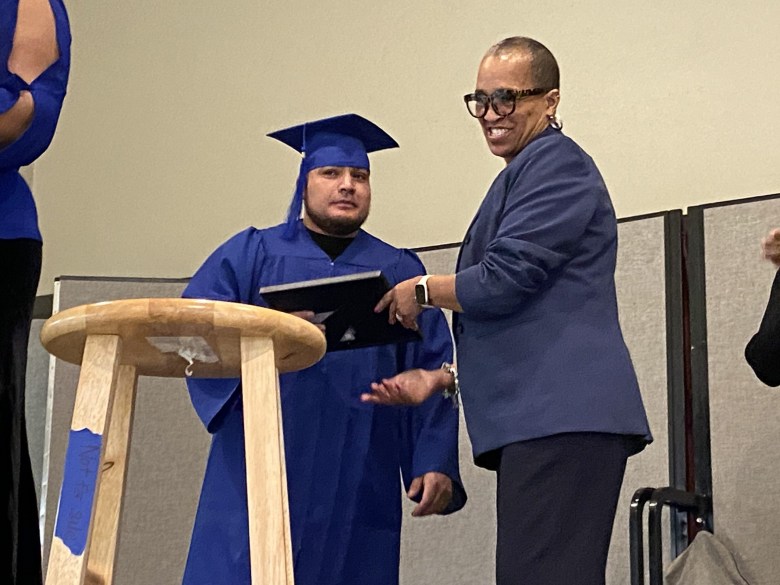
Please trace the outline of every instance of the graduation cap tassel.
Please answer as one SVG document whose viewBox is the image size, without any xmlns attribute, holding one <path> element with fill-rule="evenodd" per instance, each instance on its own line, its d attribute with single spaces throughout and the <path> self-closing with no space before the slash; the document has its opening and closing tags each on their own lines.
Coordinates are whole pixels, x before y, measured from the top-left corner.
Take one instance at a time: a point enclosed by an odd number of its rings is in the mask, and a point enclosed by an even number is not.
<svg viewBox="0 0 780 585">
<path fill-rule="evenodd" d="M 286 221 L 286 225 L 283 236 L 285 239 L 290 240 L 294 238 L 297 232 L 297 225 L 300 218 L 303 205 L 303 194 L 305 187 L 306 178 L 307 174 L 304 163 L 302 162 L 299 174 L 296 183 L 295 192 L 289 207 Z"/>
</svg>

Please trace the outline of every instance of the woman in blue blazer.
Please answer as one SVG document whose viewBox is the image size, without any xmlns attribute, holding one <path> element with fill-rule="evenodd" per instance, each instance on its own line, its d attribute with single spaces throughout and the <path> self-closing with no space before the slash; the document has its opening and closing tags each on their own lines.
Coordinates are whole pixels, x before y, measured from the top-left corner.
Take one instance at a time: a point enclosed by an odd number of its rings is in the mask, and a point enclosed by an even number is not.
<svg viewBox="0 0 780 585">
<path fill-rule="evenodd" d="M 399 284 L 385 296 L 376 309 L 390 308 L 390 319 L 411 328 L 425 305 L 453 309 L 459 374 L 447 365 L 440 371 L 415 370 L 375 384 L 363 400 L 387 404 L 417 402 L 442 389 L 455 390 L 460 383 L 466 421 L 477 464 L 497 471 L 497 585 L 603 585 L 614 516 L 627 458 L 652 441 L 634 370 L 619 324 L 614 280 L 617 246 L 617 224 L 608 191 L 594 162 L 575 142 L 563 134 L 555 113 L 560 99 L 558 66 L 550 51 L 533 39 L 513 36 L 490 48 L 480 64 L 475 92 L 463 97 L 471 115 L 479 120 L 490 152 L 507 162 L 485 196 L 462 242 L 455 274 L 411 279 Z"/>
</svg>

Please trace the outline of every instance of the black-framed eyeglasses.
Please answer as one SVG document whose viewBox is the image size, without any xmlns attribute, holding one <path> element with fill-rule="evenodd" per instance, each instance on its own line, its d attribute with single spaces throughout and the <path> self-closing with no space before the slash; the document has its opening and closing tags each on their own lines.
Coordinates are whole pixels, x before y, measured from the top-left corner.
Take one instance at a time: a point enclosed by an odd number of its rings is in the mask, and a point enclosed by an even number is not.
<svg viewBox="0 0 780 585">
<path fill-rule="evenodd" d="M 551 90 L 544 88 L 537 88 L 518 90 L 503 88 L 499 88 L 489 95 L 481 91 L 465 95 L 463 98 L 470 115 L 476 118 L 483 118 L 487 113 L 489 104 L 497 115 L 502 117 L 510 115 L 515 111 L 517 101 L 526 97 L 543 94 Z"/>
</svg>

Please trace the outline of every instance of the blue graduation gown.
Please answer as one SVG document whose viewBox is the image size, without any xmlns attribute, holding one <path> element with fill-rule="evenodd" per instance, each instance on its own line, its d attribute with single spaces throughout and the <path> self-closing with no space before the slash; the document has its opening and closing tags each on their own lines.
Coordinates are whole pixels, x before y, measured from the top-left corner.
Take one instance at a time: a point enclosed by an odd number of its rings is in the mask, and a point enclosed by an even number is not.
<svg viewBox="0 0 780 585">
<path fill-rule="evenodd" d="M 457 450 L 458 417 L 450 402 L 437 396 L 416 408 L 383 407 L 360 403 L 359 396 L 374 381 L 413 367 L 434 369 L 452 358 L 452 345 L 445 319 L 439 310 L 426 310 L 419 320 L 425 341 L 328 353 L 318 364 L 301 371 L 281 375 L 280 381 L 294 566 L 296 585 L 397 585 L 401 520 L 401 474 L 407 489 L 412 479 L 433 470 L 444 473 L 453 480 L 455 496 L 448 512 L 458 510 L 466 501 L 460 481 Z M 248 528 L 242 405 L 239 380 L 187 380 L 193 405 L 213 438 L 184 577 L 184 585 L 237 585 L 250 583 Z M 234 301 L 264 306 L 259 287 L 381 269 L 391 285 L 425 272 L 421 262 L 411 251 L 396 249 L 362 231 L 334 262 L 312 240 L 301 223 L 295 239 L 283 240 L 283 225 L 263 230 L 250 228 L 234 236 L 214 252 L 200 268 L 184 292 L 184 297 Z"/>
</svg>

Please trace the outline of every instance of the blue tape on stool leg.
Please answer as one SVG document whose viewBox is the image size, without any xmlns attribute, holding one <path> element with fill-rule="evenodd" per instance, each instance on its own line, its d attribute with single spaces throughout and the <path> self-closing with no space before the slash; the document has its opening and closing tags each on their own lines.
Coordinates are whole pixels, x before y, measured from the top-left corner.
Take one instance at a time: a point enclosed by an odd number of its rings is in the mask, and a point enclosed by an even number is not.
<svg viewBox="0 0 780 585">
<path fill-rule="evenodd" d="M 55 529 L 55 533 L 75 556 L 80 556 L 85 550 L 96 485 L 102 441 L 102 435 L 96 434 L 87 429 L 76 431 L 71 430 L 65 460 L 65 466 Z"/>
</svg>

